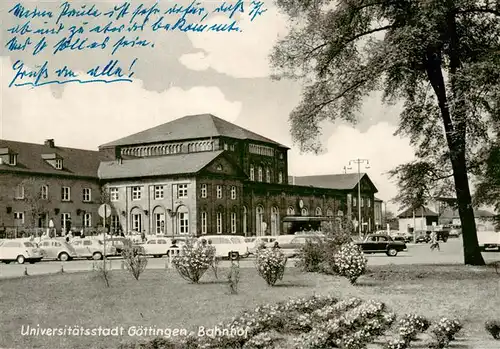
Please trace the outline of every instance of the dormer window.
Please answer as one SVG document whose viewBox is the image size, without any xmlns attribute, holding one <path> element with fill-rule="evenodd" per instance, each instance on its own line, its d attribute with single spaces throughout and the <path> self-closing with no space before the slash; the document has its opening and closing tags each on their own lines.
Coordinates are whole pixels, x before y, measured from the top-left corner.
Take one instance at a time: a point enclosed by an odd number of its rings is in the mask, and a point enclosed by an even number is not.
<svg viewBox="0 0 500 349">
<path fill-rule="evenodd" d="M 17 154 L 11 154 L 13 153 L 9 154 L 9 165 L 14 166 L 16 166 L 17 162 Z"/>
<path fill-rule="evenodd" d="M 60 170 L 64 169 L 63 168 L 63 158 L 61 157 L 56 153 L 45 153 L 47 154 L 42 154 L 42 159 L 43 159 L 50 165 L 54 168 Z"/>
</svg>

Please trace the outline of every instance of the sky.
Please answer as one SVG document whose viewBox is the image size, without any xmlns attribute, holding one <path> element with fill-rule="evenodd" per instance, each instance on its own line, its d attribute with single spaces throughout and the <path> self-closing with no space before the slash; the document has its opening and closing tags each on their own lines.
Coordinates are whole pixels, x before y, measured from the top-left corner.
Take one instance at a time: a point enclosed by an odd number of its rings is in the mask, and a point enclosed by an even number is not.
<svg viewBox="0 0 500 349">
<path fill-rule="evenodd" d="M 137 36 L 155 45 L 144 47 L 124 47 L 112 55 L 110 49 L 65 50 L 54 54 L 50 48 L 66 35 L 45 35 L 50 47 L 35 55 L 29 49 L 9 51 L 5 45 L 15 35 L 5 30 L 25 22 L 9 12 L 18 1 L 7 0 L 0 3 L 0 14 L 2 22 L 2 42 L 0 71 L 1 85 L 0 138 L 41 144 L 47 138 L 54 138 L 57 145 L 96 150 L 99 145 L 189 114 L 210 113 L 290 147 L 289 156 L 289 175 L 308 175 L 342 173 L 351 160 L 360 158 L 369 160 L 369 168 L 361 167 L 361 171 L 368 173 L 378 189 L 376 196 L 387 202 L 397 194 L 397 189 L 386 174 L 397 165 L 413 160 L 414 153 L 407 139 L 394 136 L 398 122 L 399 106 L 382 106 L 378 92 L 366 99 L 355 126 L 342 123 L 325 125 L 322 138 L 325 152 L 319 155 L 301 153 L 291 139 L 288 120 L 289 114 L 300 101 L 302 88 L 300 81 L 274 81 L 270 79 L 268 56 L 277 39 L 286 36 L 288 19 L 269 2 L 262 2 L 266 11 L 252 21 L 250 15 L 250 2 L 244 2 L 244 13 L 237 14 L 230 20 L 228 16 L 211 13 L 205 21 L 209 24 L 229 23 L 236 18 L 241 31 L 235 32 L 188 33 L 145 30 L 133 33 L 84 34 L 91 41 L 110 36 L 110 42 L 116 42 L 123 34 L 131 41 Z M 124 71 L 133 72 L 132 82 L 49 85 L 34 87 L 9 87 L 17 74 L 15 64 L 20 59 L 26 69 L 36 70 L 47 61 L 51 77 L 56 69 L 66 66 L 82 77 L 90 78 L 85 72 L 96 66 L 102 67 L 111 60 L 117 60 Z M 74 24 L 76 28 L 103 25 L 111 21 L 100 18 L 73 17 L 61 19 L 66 29 Z M 21 4 L 27 9 L 51 10 L 57 15 L 61 2 L 39 2 L 31 0 Z M 108 9 L 124 1 L 102 1 L 94 3 L 89 1 L 75 2 L 74 9 L 84 4 L 89 8 L 93 4 L 102 9 Z M 55 18 L 30 20 L 32 28 L 55 28 Z M 163 10 L 173 6 L 187 6 L 190 2 L 164 0 L 157 4 Z M 198 4 L 210 12 L 223 2 L 207 1 Z M 398 206 L 389 202 L 386 208 L 398 212 Z M 131 12 L 142 3 L 134 1 L 130 5 Z M 142 9 L 150 8 L 154 2 L 144 2 Z M 347 172 L 357 172 L 355 166 Z M 34 35 L 32 41 L 43 37 Z M 128 68 L 136 58 L 133 69 Z M 116 25 L 127 22 L 114 21 Z"/>
</svg>

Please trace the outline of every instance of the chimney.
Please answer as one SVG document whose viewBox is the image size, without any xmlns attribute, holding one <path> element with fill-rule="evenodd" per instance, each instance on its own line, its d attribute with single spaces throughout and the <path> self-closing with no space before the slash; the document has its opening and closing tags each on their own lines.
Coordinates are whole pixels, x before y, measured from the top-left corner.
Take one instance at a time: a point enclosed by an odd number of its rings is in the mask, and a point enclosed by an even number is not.
<svg viewBox="0 0 500 349">
<path fill-rule="evenodd" d="M 45 139 L 44 145 L 50 148 L 55 148 L 55 146 L 54 139 L 47 139 L 46 141 Z"/>
</svg>

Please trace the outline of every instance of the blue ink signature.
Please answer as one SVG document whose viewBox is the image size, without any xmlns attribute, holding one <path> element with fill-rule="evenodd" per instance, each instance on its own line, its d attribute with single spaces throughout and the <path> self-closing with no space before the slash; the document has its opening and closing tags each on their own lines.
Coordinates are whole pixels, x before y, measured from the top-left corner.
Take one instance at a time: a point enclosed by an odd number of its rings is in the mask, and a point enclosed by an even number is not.
<svg viewBox="0 0 500 349">
<path fill-rule="evenodd" d="M 227 4 L 225 1 L 212 12 L 230 13 L 229 17 L 230 19 L 237 13 L 243 13 L 244 11 L 244 2 L 241 0 L 237 0 L 239 1 L 235 4 Z"/>
<path fill-rule="evenodd" d="M 134 75 L 133 68 L 137 61 L 136 57 L 130 65 L 127 74 L 120 64 L 119 60 L 112 60 L 103 66 L 97 66 L 87 71 L 87 75 L 91 78 L 78 78 L 78 74 L 66 66 L 54 70 L 54 78 L 50 77 L 49 62 L 45 61 L 42 65 L 36 66 L 34 71 L 25 67 L 23 61 L 19 60 L 14 63 L 12 67 L 13 71 L 15 71 L 15 75 L 11 81 L 8 87 L 18 87 L 27 86 L 38 87 L 46 85 L 55 84 L 61 85 L 71 83 L 80 83 L 80 84 L 95 83 L 132 82 L 132 76 Z"/>
</svg>

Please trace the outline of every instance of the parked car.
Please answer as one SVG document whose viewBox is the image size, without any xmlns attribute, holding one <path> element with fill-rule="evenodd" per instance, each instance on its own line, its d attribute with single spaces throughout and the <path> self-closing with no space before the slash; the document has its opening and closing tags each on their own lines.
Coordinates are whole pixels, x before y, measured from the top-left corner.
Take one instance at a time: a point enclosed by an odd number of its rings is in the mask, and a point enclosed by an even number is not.
<svg viewBox="0 0 500 349">
<path fill-rule="evenodd" d="M 431 239 L 429 235 L 427 234 L 420 234 L 422 235 L 418 235 L 415 240 L 415 243 L 429 243 Z"/>
<path fill-rule="evenodd" d="M 144 254 L 144 250 L 143 247 L 138 244 L 133 243 L 131 240 L 123 237 L 113 237 L 111 238 L 106 240 L 106 244 L 109 244 L 108 243 L 116 248 L 116 253 L 118 254 L 122 254 L 123 250 L 126 248 L 132 248 L 137 251 L 138 254 Z"/>
<path fill-rule="evenodd" d="M 198 238 L 199 242 L 204 239 L 208 242 L 212 244 L 216 249 L 216 257 L 226 258 L 233 259 L 237 259 L 240 257 L 247 257 L 249 253 L 247 245 L 243 236 L 231 235 L 204 235 Z"/>
<path fill-rule="evenodd" d="M 55 259 L 63 261 L 67 261 L 77 257 L 77 254 L 73 246 L 68 243 L 62 239 L 48 239 L 40 241 L 39 246 L 42 251 L 43 258 L 51 259 Z"/>
<path fill-rule="evenodd" d="M 104 245 L 102 240 L 93 239 L 87 238 L 77 238 L 73 240 L 72 239 L 71 244 L 74 248 L 79 258 L 92 258 L 96 260 L 102 259 L 104 255 L 109 256 L 113 256 L 117 254 L 115 247 L 108 243 L 106 245 L 106 251 L 104 251 Z"/>
<path fill-rule="evenodd" d="M 145 255 L 151 255 L 156 258 L 158 257 L 160 258 L 165 255 L 167 255 L 170 248 L 172 244 L 172 242 L 169 238 L 161 237 L 159 238 L 152 238 L 139 246 L 143 247 Z"/>
<path fill-rule="evenodd" d="M 272 248 L 276 247 L 281 249 L 281 250 L 287 257 L 292 258 L 296 257 L 299 255 L 301 248 L 305 246 L 307 242 L 316 243 L 322 243 L 322 237 L 317 235 L 281 235 L 277 236 L 275 241 L 270 243 L 266 244 L 266 248 Z"/>
<path fill-rule="evenodd" d="M 460 237 L 461 233 L 461 229 L 459 228 L 452 228 L 449 232 L 449 237 L 456 237 L 456 238 Z"/>
<path fill-rule="evenodd" d="M 404 242 L 394 241 L 390 236 L 381 234 L 372 234 L 367 236 L 363 242 L 357 242 L 356 244 L 361 247 L 364 253 L 370 254 L 371 253 L 386 253 L 387 255 L 392 257 L 397 256 L 397 253 L 408 249 Z"/>
<path fill-rule="evenodd" d="M 253 237 L 247 237 L 245 238 L 245 242 L 248 248 L 248 250 L 250 254 L 254 254 L 259 246 L 261 245 L 265 245 L 269 243 L 273 242 L 276 240 L 276 236 L 255 236 Z"/>
<path fill-rule="evenodd" d="M 40 249 L 38 248 L 32 243 L 27 241 L 3 240 L 0 244 L 0 261 L 9 264 L 10 262 L 17 261 L 18 264 L 24 264 L 25 260 L 31 263 L 39 262 L 42 260 L 43 256 Z"/>
<path fill-rule="evenodd" d="M 485 252 L 492 251 L 499 251 L 500 253 L 500 232 L 490 231 L 479 231 L 477 234 L 480 249 Z"/>
</svg>

